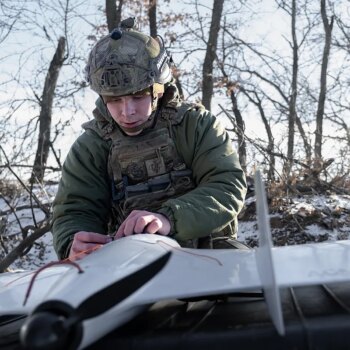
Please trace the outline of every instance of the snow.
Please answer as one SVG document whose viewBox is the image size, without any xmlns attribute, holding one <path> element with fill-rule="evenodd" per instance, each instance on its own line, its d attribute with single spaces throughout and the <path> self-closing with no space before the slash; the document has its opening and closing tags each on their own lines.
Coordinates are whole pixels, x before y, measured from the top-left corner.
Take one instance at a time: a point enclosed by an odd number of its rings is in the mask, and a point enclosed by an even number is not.
<svg viewBox="0 0 350 350">
<path fill-rule="evenodd" d="M 19 222 L 23 228 L 29 225 L 34 225 L 45 219 L 45 214 L 43 210 L 36 205 L 35 200 L 30 198 L 28 192 L 22 190 L 6 198 L 12 208 L 18 208 L 13 212 L 4 199 L 0 199 L 0 210 L 2 214 L 1 219 L 0 232 L 3 237 L 3 243 L 9 252 L 23 239 Z M 18 259 L 10 266 L 9 270 L 17 270 L 19 269 L 32 270 L 44 265 L 51 261 L 57 261 L 57 256 L 53 248 L 51 232 L 47 232 L 34 243 L 29 253 Z M 37 186 L 33 187 L 33 192 L 42 205 L 50 206 L 55 196 L 58 186 L 56 183 L 45 187 Z M 0 252 L 0 259 L 7 255 L 3 246 Z M 32 211 L 30 207 L 32 203 L 35 207 Z"/>
<path fill-rule="evenodd" d="M 329 230 L 320 228 L 320 226 L 316 224 L 312 224 L 312 225 L 307 226 L 305 230 L 307 235 L 311 237 L 312 237 L 315 242 L 323 241 L 327 240 L 328 241 L 333 241 L 337 240 L 337 235 L 336 231 L 333 230 Z"/>
<path fill-rule="evenodd" d="M 299 244 L 313 242 L 332 241 L 350 238 L 350 195 L 329 195 L 310 195 L 282 198 L 278 202 L 278 206 L 270 208 L 270 221 L 274 245 Z M 52 261 L 56 261 L 57 257 L 52 244 L 52 233 L 48 232 L 34 243 L 30 251 L 24 256 L 18 259 L 10 266 L 10 270 L 24 269 L 33 270 Z M 252 247 L 257 246 L 259 233 L 255 210 L 255 197 L 251 196 L 246 200 L 245 207 L 241 214 L 239 219 L 238 240 L 244 242 Z M 22 238 L 21 231 L 16 217 L 4 200 L 0 198 L 0 209 L 1 213 L 0 232 L 3 238 L 3 242 L 9 251 L 20 242 Z M 29 195 L 25 192 L 6 197 L 11 206 L 18 208 L 16 214 L 23 227 L 34 224 L 33 215 L 37 223 L 44 219 L 45 215 L 41 208 L 36 208 L 32 211 L 28 206 L 31 204 Z M 49 206 L 52 202 L 58 187 L 57 183 L 44 187 L 37 186 L 32 190 L 40 202 Z M 0 252 L 0 260 L 7 254 L 6 253 L 3 248 Z"/>
<path fill-rule="evenodd" d="M 245 221 L 239 222 L 238 234 L 237 235 L 238 240 L 243 241 L 245 241 L 252 237 L 258 238 L 258 230 L 257 223 L 254 219 L 254 221 Z"/>
<path fill-rule="evenodd" d="M 306 210 L 313 211 L 314 208 L 318 208 L 324 210 L 331 210 L 329 211 L 335 210 L 338 208 L 342 208 L 346 210 L 350 210 L 350 196 L 346 195 L 329 195 L 331 196 L 317 195 L 319 196 L 314 196 L 307 199 L 307 202 L 305 202 L 305 197 L 301 198 L 296 198 L 292 201 L 294 201 L 293 211 L 300 209 L 298 208 L 303 208 Z"/>
</svg>

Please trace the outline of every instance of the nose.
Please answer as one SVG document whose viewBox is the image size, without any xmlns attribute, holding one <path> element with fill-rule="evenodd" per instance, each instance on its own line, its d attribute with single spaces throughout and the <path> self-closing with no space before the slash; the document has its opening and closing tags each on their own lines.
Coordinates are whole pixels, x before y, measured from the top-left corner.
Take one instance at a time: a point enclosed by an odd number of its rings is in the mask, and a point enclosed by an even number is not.
<svg viewBox="0 0 350 350">
<path fill-rule="evenodd" d="M 124 102 L 122 109 L 122 114 L 127 118 L 131 117 L 136 114 L 135 113 L 136 111 L 134 102 L 130 99 L 125 99 Z"/>
</svg>

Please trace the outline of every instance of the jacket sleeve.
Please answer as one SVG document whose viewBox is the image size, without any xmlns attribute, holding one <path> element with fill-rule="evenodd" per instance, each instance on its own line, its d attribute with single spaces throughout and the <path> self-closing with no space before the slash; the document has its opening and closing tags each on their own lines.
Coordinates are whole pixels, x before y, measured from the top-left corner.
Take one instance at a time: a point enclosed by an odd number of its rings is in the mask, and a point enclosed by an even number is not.
<svg viewBox="0 0 350 350">
<path fill-rule="evenodd" d="M 79 231 L 86 231 L 107 234 L 107 229 L 108 219 L 110 211 L 110 195 L 108 179 L 107 164 L 109 148 L 107 143 L 96 135 L 93 131 L 88 130 L 76 140 L 69 152 L 63 166 L 62 175 L 57 194 L 53 204 L 53 215 L 52 228 L 54 247 L 59 258 L 65 258 L 75 233 Z"/>
<path fill-rule="evenodd" d="M 192 170 L 196 188 L 182 196 L 166 201 L 159 212 L 167 216 L 171 221 L 173 237 L 180 241 L 202 237 L 220 231 L 229 223 L 237 219 L 238 214 L 242 208 L 246 192 L 245 175 L 239 163 L 237 155 L 233 149 L 230 137 L 218 120 L 207 111 L 200 112 L 193 110 L 186 113 L 180 125 L 174 127 L 175 139 L 178 150 L 183 157 L 186 164 Z"/>
</svg>

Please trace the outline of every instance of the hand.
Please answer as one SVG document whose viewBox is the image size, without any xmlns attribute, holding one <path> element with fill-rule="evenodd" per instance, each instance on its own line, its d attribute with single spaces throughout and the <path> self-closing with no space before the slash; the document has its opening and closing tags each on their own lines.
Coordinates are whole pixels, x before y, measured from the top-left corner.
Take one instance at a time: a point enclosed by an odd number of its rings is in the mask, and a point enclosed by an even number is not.
<svg viewBox="0 0 350 350">
<path fill-rule="evenodd" d="M 68 258 L 72 261 L 81 259 L 97 249 L 101 246 L 112 241 L 111 237 L 106 235 L 92 232 L 80 231 L 75 234 Z"/>
<path fill-rule="evenodd" d="M 128 236 L 133 234 L 144 233 L 167 235 L 170 233 L 170 223 L 168 219 L 163 215 L 158 213 L 154 213 L 146 211 L 137 210 L 133 210 L 120 226 L 115 235 L 115 240 L 124 236 Z"/>
</svg>

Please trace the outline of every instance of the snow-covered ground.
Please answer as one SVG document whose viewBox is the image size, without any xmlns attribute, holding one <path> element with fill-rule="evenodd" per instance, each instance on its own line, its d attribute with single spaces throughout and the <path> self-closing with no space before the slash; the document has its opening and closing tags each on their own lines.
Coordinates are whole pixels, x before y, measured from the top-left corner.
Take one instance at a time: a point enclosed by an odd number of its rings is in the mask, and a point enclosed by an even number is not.
<svg viewBox="0 0 350 350">
<path fill-rule="evenodd" d="M 323 195 L 309 195 L 287 198 L 282 198 L 278 201 L 270 201 L 270 219 L 274 245 L 300 244 L 304 243 L 345 239 L 350 239 L 350 196 L 332 194 L 327 196 Z M 30 209 L 31 200 L 27 193 L 23 193 L 5 197 L 8 203 L 0 197 L 0 211 L 1 215 L 0 230 L 2 236 L 0 260 L 6 255 L 5 246 L 8 252 L 22 239 L 19 221 L 22 227 L 34 224 L 34 221 L 39 222 L 45 218 L 43 211 L 39 208 Z M 52 245 L 52 236 L 49 231 L 37 241 L 26 255 L 18 259 L 11 265 L 10 269 L 34 269 L 51 261 L 58 260 Z M 253 247 L 258 245 L 258 228 L 255 213 L 255 196 L 246 199 L 246 204 L 240 216 L 239 224 L 238 239 Z M 49 185 L 44 188 L 35 187 L 33 192 L 42 203 L 48 205 L 53 201 L 58 185 Z M 11 212 L 10 206 L 17 209 L 15 213 Z"/>
<path fill-rule="evenodd" d="M 35 221 L 37 224 L 45 218 L 45 213 L 38 206 L 26 191 L 13 191 L 13 194 L 6 196 L 6 201 L 0 197 L 0 211 L 1 215 L 0 228 L 0 232 L 2 235 L 2 241 L 0 253 L 0 260 L 15 246 L 22 240 L 21 227 L 23 228 L 29 225 L 34 225 Z M 32 247 L 29 253 L 18 259 L 10 266 L 10 269 L 35 269 L 51 261 L 57 260 L 57 256 L 53 248 L 51 231 L 47 233 L 37 240 Z M 58 185 L 56 184 L 43 187 L 37 186 L 33 188 L 33 192 L 42 205 L 50 206 L 56 194 Z M 15 212 L 10 208 L 16 208 Z M 33 209 L 31 209 L 31 204 L 33 204 Z"/>
</svg>

